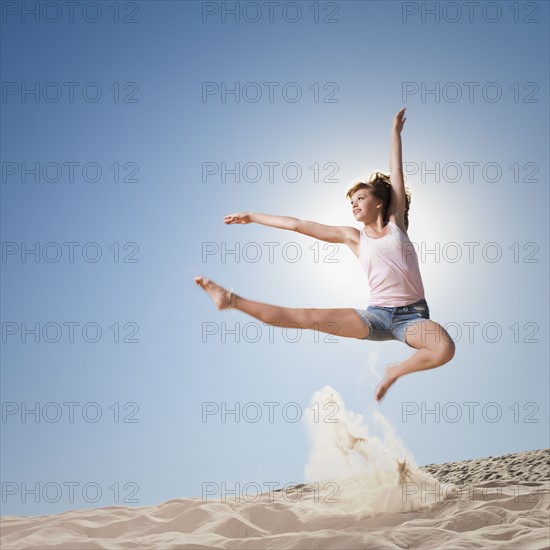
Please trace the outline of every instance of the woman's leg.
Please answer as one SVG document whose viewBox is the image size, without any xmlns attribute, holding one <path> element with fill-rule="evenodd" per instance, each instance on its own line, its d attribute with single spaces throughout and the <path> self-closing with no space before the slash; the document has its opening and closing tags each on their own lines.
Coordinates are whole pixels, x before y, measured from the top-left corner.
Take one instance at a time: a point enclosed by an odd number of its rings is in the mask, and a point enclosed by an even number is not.
<svg viewBox="0 0 550 550">
<path fill-rule="evenodd" d="M 438 367 L 448 362 L 455 356 L 455 345 L 453 340 L 442 326 L 430 320 L 416 322 L 406 328 L 406 344 L 418 350 L 412 356 L 398 364 L 390 365 L 385 368 L 383 379 L 376 391 L 375 398 L 378 402 L 394 382 L 400 377 L 409 373 Z"/>
<path fill-rule="evenodd" d="M 209 294 L 218 309 L 226 309 L 230 308 L 237 309 L 267 324 L 283 327 L 310 329 L 338 336 L 363 339 L 368 336 L 369 329 L 354 310 L 353 308 L 318 309 L 314 308 L 292 308 L 277 306 L 250 300 L 236 295 L 231 296 L 229 291 L 205 277 L 196 277 L 195 282 Z"/>
</svg>

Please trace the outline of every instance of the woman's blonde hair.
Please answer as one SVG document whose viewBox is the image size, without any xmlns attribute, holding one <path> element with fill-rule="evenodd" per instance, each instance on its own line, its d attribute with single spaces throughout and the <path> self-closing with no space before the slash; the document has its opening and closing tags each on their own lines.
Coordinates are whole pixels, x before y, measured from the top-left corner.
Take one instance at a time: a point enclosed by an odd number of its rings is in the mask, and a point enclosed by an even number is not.
<svg viewBox="0 0 550 550">
<path fill-rule="evenodd" d="M 365 189 L 374 197 L 382 201 L 383 205 L 382 210 L 383 220 L 387 222 L 387 213 L 391 200 L 391 189 L 390 176 L 382 172 L 377 171 L 372 173 L 366 182 L 361 181 L 355 182 L 353 186 L 346 192 L 346 198 L 350 199 L 357 190 Z M 405 203 L 404 222 L 407 230 L 409 223 L 408 217 L 408 213 L 412 197 L 412 193 L 410 189 L 405 186 Z"/>
</svg>

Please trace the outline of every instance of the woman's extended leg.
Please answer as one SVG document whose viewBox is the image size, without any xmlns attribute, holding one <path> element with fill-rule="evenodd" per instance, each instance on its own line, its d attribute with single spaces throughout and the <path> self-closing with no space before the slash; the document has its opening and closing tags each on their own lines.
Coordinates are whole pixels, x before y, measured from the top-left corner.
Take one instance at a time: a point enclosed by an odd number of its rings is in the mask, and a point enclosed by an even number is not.
<svg viewBox="0 0 550 550">
<path fill-rule="evenodd" d="M 318 309 L 314 308 L 292 308 L 277 306 L 250 300 L 236 295 L 231 296 L 229 291 L 205 277 L 196 277 L 195 282 L 203 288 L 210 296 L 218 309 L 226 309 L 230 308 L 237 309 L 267 324 L 283 327 L 289 327 L 315 330 L 339 336 L 362 339 L 367 337 L 369 329 L 357 314 L 353 308 Z"/>
<path fill-rule="evenodd" d="M 388 389 L 399 377 L 412 372 L 429 369 L 441 366 L 451 360 L 455 353 L 455 345 L 453 340 L 442 326 L 430 320 L 415 323 L 407 327 L 406 333 L 406 344 L 418 350 L 412 356 L 398 364 L 390 365 L 385 368 L 384 376 L 375 393 L 375 400 L 380 401 Z"/>
</svg>

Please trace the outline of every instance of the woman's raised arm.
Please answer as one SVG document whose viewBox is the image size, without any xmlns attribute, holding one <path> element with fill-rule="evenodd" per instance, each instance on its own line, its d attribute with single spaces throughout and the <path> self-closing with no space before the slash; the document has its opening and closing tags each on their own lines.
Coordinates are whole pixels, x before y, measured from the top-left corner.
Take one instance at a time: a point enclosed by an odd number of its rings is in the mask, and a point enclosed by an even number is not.
<svg viewBox="0 0 550 550">
<path fill-rule="evenodd" d="M 404 217 L 406 203 L 406 199 L 402 161 L 402 147 L 401 132 L 403 128 L 405 120 L 404 116 L 406 108 L 402 108 L 395 116 L 393 120 L 391 135 L 390 169 L 391 199 L 387 213 L 387 217 L 394 216 L 396 221 L 395 222 L 402 231 L 406 232 Z"/>
</svg>

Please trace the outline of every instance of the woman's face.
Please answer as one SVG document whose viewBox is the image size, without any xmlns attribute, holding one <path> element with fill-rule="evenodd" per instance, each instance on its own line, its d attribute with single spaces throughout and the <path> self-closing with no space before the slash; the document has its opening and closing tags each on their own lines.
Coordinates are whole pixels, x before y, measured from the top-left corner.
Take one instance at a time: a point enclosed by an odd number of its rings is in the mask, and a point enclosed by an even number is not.
<svg viewBox="0 0 550 550">
<path fill-rule="evenodd" d="M 378 213 L 382 206 L 382 201 L 376 198 L 366 189 L 360 189 L 352 195 L 351 202 L 352 211 L 356 220 L 364 222 L 369 221 L 374 221 L 378 217 Z"/>
</svg>

